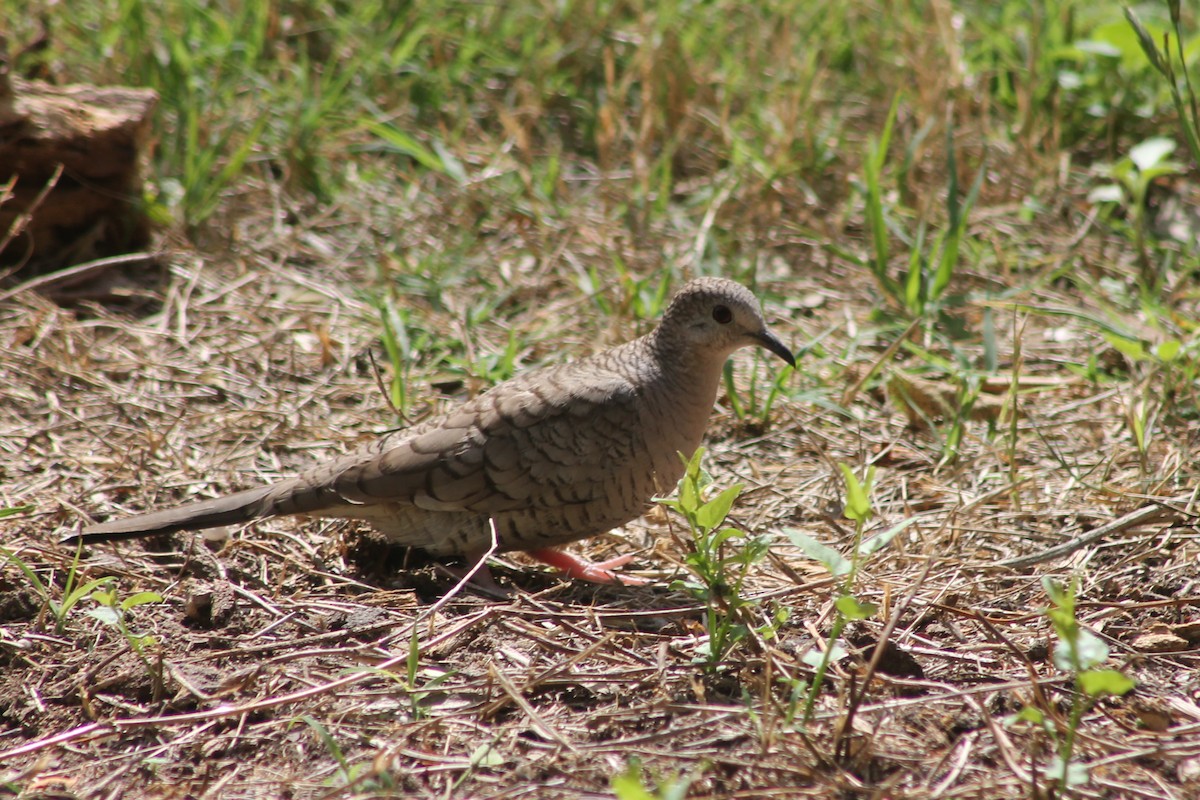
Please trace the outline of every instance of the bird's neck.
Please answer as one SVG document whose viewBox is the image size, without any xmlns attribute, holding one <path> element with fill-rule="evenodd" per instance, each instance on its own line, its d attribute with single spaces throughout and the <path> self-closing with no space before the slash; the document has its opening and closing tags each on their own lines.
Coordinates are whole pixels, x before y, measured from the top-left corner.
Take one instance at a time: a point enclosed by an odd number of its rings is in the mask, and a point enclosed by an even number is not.
<svg viewBox="0 0 1200 800">
<path fill-rule="evenodd" d="M 660 336 L 657 330 L 644 337 L 645 345 L 664 376 L 683 385 L 688 385 L 698 397 L 705 397 L 707 404 L 711 405 L 720 382 L 724 363 L 728 358 L 728 354 L 700 350 L 676 339 Z"/>
<path fill-rule="evenodd" d="M 646 388 L 648 411 L 656 426 L 656 443 L 651 455 L 661 491 L 669 493 L 683 473 L 683 464 L 678 455 L 689 458 L 701 442 L 709 421 L 720 384 L 724 359 L 713 353 L 700 353 L 680 343 L 658 338 L 651 334 L 636 343 L 646 348 L 650 357 L 644 362 L 654 365 L 653 388 Z"/>
</svg>

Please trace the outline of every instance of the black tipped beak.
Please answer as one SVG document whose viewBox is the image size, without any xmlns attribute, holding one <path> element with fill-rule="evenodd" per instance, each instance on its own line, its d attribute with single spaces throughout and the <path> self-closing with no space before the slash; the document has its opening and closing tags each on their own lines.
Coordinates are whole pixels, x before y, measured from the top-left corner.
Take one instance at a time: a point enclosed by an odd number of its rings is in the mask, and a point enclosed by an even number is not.
<svg viewBox="0 0 1200 800">
<path fill-rule="evenodd" d="M 779 357 L 795 369 L 796 366 L 795 357 L 783 342 L 773 333 L 768 330 L 764 330 L 755 336 L 756 341 L 767 350 Z"/>
</svg>

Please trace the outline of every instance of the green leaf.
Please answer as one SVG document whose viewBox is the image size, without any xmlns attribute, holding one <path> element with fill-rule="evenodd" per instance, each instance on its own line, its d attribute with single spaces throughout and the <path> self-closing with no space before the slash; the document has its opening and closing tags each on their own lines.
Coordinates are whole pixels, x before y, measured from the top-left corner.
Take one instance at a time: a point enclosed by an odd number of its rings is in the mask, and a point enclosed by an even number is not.
<svg viewBox="0 0 1200 800">
<path fill-rule="evenodd" d="M 889 529 L 879 534 L 873 536 L 863 541 L 859 547 L 859 554 L 865 558 L 880 550 L 888 544 L 900 533 L 915 522 L 917 518 L 910 518 L 901 522 Z"/>
<path fill-rule="evenodd" d="M 809 666 L 815 667 L 819 667 L 824 659 L 824 652 L 814 648 L 807 651 L 801 658 L 802 662 Z M 848 655 L 848 651 L 842 646 L 840 642 L 834 642 L 828 659 L 830 663 L 842 660 Z"/>
<path fill-rule="evenodd" d="M 1073 586 L 1070 590 L 1052 576 L 1046 574 L 1042 579 L 1043 588 L 1053 604 L 1066 610 L 1073 619 L 1074 599 Z"/>
<path fill-rule="evenodd" d="M 786 529 L 786 533 L 791 541 L 795 545 L 807 556 L 825 566 L 833 576 L 840 577 L 849 573 L 852 567 L 851 563 L 838 552 L 803 533 L 793 529 Z"/>
<path fill-rule="evenodd" d="M 737 529 L 727 527 L 713 533 L 710 539 L 711 545 L 711 549 L 715 549 L 730 539 L 746 537 L 746 533 Z"/>
<path fill-rule="evenodd" d="M 122 610 L 128 610 L 131 608 L 145 604 L 158 603 L 163 601 L 163 597 L 157 593 L 147 591 L 134 594 L 122 601 L 120 605 Z"/>
<path fill-rule="evenodd" d="M 38 595 L 48 599 L 49 596 L 46 587 L 34 571 L 21 559 L 14 552 L 0 546 L 0 554 L 5 555 L 5 562 L 0 567 L 6 566 L 9 563 L 15 563 L 20 570 L 34 587 Z"/>
<path fill-rule="evenodd" d="M 1011 717 L 1011 720 L 1031 723 L 1041 725 L 1045 720 L 1045 715 L 1041 710 L 1031 706 L 1025 706 L 1016 714 Z"/>
<path fill-rule="evenodd" d="M 866 480 L 860 483 L 849 465 L 839 463 L 839 467 L 842 471 L 846 488 L 846 507 L 843 513 L 848 519 L 858 522 L 865 522 L 873 513 L 869 498 L 875 471 L 874 466 L 868 467 Z"/>
<path fill-rule="evenodd" d="M 505 759 L 491 744 L 482 744 L 473 751 L 469 759 L 472 766 L 496 767 L 505 763 Z"/>
<path fill-rule="evenodd" d="M 1117 350 L 1131 359 L 1138 361 L 1143 361 L 1148 357 L 1145 349 L 1141 342 L 1137 340 L 1110 334 L 1104 334 L 1104 338 Z"/>
<path fill-rule="evenodd" d="M 736 484 L 727 488 L 711 500 L 703 504 L 696 512 L 696 524 L 706 531 L 712 530 L 724 522 L 733 504 L 744 488 L 742 484 Z"/>
<path fill-rule="evenodd" d="M 1121 203 L 1125 198 L 1124 192 L 1120 185 L 1116 184 L 1106 184 L 1094 188 L 1088 193 L 1087 198 L 1088 202 L 1095 204 L 1100 203 Z"/>
<path fill-rule="evenodd" d="M 117 604 L 117 596 L 115 591 L 109 590 L 97 590 L 91 594 L 91 598 L 103 606 L 110 607 L 115 607 Z"/>
<path fill-rule="evenodd" d="M 1173 140 L 1165 137 L 1152 137 L 1132 147 L 1129 152 L 1129 157 L 1138 168 L 1144 172 L 1157 166 L 1176 149 L 1176 145 Z"/>
<path fill-rule="evenodd" d="M 611 781 L 611 786 L 618 800 L 656 800 L 652 794 L 643 786 L 640 775 L 640 770 L 636 764 L 631 763 L 624 772 L 613 777 Z"/>
<path fill-rule="evenodd" d="M 1087 670 L 1077 675 L 1077 682 L 1080 688 L 1084 693 L 1093 698 L 1108 695 L 1121 696 L 1133 689 L 1136 685 L 1136 681 L 1117 670 L 1106 669 L 1104 670 Z"/>
<path fill-rule="evenodd" d="M 1169 362 L 1175 360 L 1178 356 L 1182 348 L 1182 342 L 1172 339 L 1160 343 L 1155 349 L 1155 354 L 1162 362 Z"/>
<path fill-rule="evenodd" d="M 113 607 L 104 605 L 89 609 L 84 613 L 110 626 L 117 626 L 120 622 L 119 614 Z"/>
<path fill-rule="evenodd" d="M 1090 779 L 1089 771 L 1086 765 L 1076 761 L 1066 762 L 1059 756 L 1055 756 L 1046 767 L 1046 775 L 1067 786 L 1077 786 L 1087 784 Z"/>
<path fill-rule="evenodd" d="M 835 607 L 849 620 L 862 620 L 874 616 L 879 609 L 876 604 L 859 600 L 851 595 L 842 595 L 835 602 Z"/>
<path fill-rule="evenodd" d="M 19 514 L 30 513 L 35 509 L 35 505 L 30 504 L 0 508 L 0 518 L 3 518 Z"/>
<path fill-rule="evenodd" d="M 394 151 L 408 156 L 426 168 L 457 179 L 461 173 L 461 166 L 458 165 L 457 174 L 432 150 L 426 147 L 413 137 L 390 124 L 383 124 L 367 118 L 362 118 L 358 122 Z"/>
<path fill-rule="evenodd" d="M 1078 628 L 1072 639 L 1064 639 L 1057 643 L 1053 652 L 1053 660 L 1056 667 L 1064 671 L 1080 671 L 1089 670 L 1107 659 L 1109 652 L 1107 645 L 1098 637 L 1085 629 Z"/>
</svg>

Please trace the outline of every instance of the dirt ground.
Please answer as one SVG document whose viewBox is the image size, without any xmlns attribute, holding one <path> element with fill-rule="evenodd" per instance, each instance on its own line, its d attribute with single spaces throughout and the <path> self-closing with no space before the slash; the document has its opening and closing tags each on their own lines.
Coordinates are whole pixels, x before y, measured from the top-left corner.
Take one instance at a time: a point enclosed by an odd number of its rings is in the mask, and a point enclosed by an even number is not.
<svg viewBox="0 0 1200 800">
<path fill-rule="evenodd" d="M 1078 621 L 1111 648 L 1107 665 L 1137 680 L 1136 690 L 1089 705 L 1078 724 L 1077 759 L 1091 768 L 1075 797 L 1188 799 L 1200 795 L 1200 592 L 1197 577 L 1195 385 L 1174 385 L 1111 347 L 1085 319 L 1104 307 L 1069 284 L 1043 281 L 1017 299 L 1046 313 L 994 305 L 999 362 L 954 460 L 942 460 L 947 422 L 912 425 L 893 395 L 916 350 L 887 351 L 898 336 L 875 322 L 880 303 L 868 274 L 793 232 L 760 244 L 774 255 L 758 272 L 758 291 L 777 331 L 805 355 L 766 419 L 739 420 L 724 397 L 713 414 L 706 463 L 718 485 L 745 484 L 733 521 L 773 545 L 742 587 L 759 628 L 788 612 L 775 634 L 749 633 L 716 669 L 704 668 L 704 605 L 678 587 L 689 545 L 678 517 L 657 510 L 630 526 L 570 548 L 595 559 L 633 552 L 630 572 L 655 579 L 645 588 L 567 583 L 518 555 L 501 557 L 494 569 L 509 598 L 481 596 L 417 555 L 385 551 L 354 523 L 276 518 L 210 538 L 189 533 L 84 549 L 73 576 L 74 549 L 55 542 L 82 523 L 269 482 L 354 446 L 393 424 L 368 356 L 389 376 L 375 311 L 360 289 L 390 269 L 368 232 L 391 224 L 339 212 L 318 218 L 251 212 L 227 215 L 228 239 L 163 252 L 161 270 L 98 277 L 68 299 L 26 290 L 0 303 L 0 501 L 33 509 L 0 522 L 5 557 L 0 575 L 0 796 L 67 797 L 613 797 L 613 778 L 627 797 L 744 797 L 1000 798 L 1049 796 L 1044 771 L 1069 726 L 1074 680 L 1054 665 L 1042 576 L 1079 577 Z M 589 352 L 648 329 L 625 310 L 603 315 L 560 263 L 601 263 L 611 245 L 646 275 L 670 234 L 619 243 L 601 224 L 536 244 L 545 260 L 521 261 L 531 230 L 515 217 L 493 232 L 492 251 L 440 295 L 407 290 L 400 301 L 426 329 L 457 340 L 479 361 L 517 342 L 516 369 Z M 810 722 L 797 713 L 814 670 L 801 659 L 829 635 L 835 594 L 829 575 L 784 535 L 795 528 L 845 553 L 854 528 L 842 515 L 841 463 L 877 466 L 871 533 L 912 521 L 858 576 L 855 593 L 879 612 L 846 628 L 847 657 L 833 663 Z M 1048 269 L 1068 258 L 1121 270 L 1131 263 L 1067 204 L 1034 234 L 1006 212 L 979 221 L 980 236 L 1027 237 Z M 478 392 L 487 380 L 418 364 L 410 377 L 416 419 Z M 65 589 L 109 577 L 118 601 L 151 591 L 163 599 L 127 608 L 124 633 L 89 590 L 56 619 Z M 402 222 L 430 242 L 462 212 L 447 207 L 405 209 Z M 743 351 L 733 361 L 742 399 L 768 385 L 768 360 Z M 1090 542 L 1031 565 L 1004 566 L 1133 515 Z M 1170 397 L 1139 449 L 1128 420 L 1139 407 Z M 958 390 L 953 381 L 926 368 L 907 385 L 921 398 Z M 1013 276 L 967 271 L 955 276 L 964 290 L 993 288 Z M 1053 733 L 1008 719 L 1026 705 L 1042 709 Z M 493 320 L 466 326 L 467 311 L 481 303 L 495 310 Z M 957 312 L 978 331 L 984 303 Z M 621 289 L 611 281 L 600 288 L 620 309 Z M 1016 422 L 995 412 L 1015 396 Z M 918 329 L 908 339 L 916 348 L 933 345 Z M 1195 317 L 1195 298 L 1177 306 Z"/>
</svg>

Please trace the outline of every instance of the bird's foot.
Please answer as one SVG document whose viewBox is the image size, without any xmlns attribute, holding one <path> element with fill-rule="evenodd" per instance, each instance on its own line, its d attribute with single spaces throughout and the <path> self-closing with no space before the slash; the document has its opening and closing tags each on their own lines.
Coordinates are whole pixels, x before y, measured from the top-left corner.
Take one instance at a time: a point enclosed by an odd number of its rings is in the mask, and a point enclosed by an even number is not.
<svg viewBox="0 0 1200 800">
<path fill-rule="evenodd" d="M 564 551 L 551 548 L 524 551 L 531 557 L 556 568 L 567 578 L 573 578 L 601 584 L 634 585 L 648 585 L 654 582 L 645 578 L 613 572 L 612 568 L 622 566 L 630 562 L 635 557 L 631 555 L 621 556 L 601 562 L 591 562 L 575 557 Z"/>
</svg>

